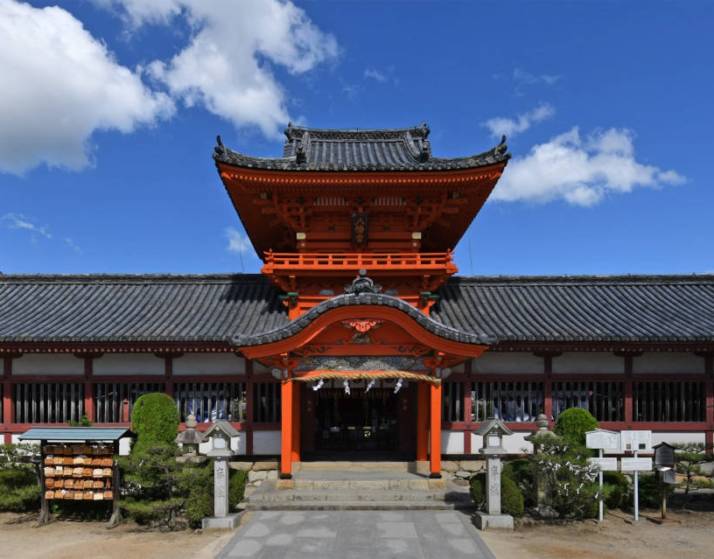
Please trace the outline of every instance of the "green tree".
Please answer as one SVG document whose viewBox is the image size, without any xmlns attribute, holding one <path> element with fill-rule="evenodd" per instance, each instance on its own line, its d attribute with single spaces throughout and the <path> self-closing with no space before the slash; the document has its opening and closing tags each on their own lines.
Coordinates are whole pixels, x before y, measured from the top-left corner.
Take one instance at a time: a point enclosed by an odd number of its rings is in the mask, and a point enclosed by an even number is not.
<svg viewBox="0 0 714 559">
<path fill-rule="evenodd" d="M 41 491 L 37 467 L 33 462 L 39 458 L 39 446 L 27 444 L 0 445 L 0 511 L 23 512 L 39 509 Z"/>
<path fill-rule="evenodd" d="M 179 417 L 175 401 L 165 393 L 148 393 L 139 397 L 134 404 L 132 412 L 132 430 L 138 437 L 134 448 L 140 451 L 142 447 L 152 446 L 157 443 L 162 443 L 173 445 L 178 431 Z"/>
<path fill-rule="evenodd" d="M 579 408 L 569 408 L 558 415 L 554 431 L 558 435 L 571 445 L 585 446 L 585 433 L 598 428 L 598 421 L 587 410 Z"/>
</svg>

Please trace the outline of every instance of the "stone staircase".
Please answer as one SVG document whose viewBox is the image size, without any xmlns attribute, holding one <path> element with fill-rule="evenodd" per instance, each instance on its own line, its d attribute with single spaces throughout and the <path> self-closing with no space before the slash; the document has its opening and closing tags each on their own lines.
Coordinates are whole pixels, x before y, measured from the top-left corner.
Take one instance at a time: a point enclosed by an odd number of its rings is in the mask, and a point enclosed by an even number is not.
<svg viewBox="0 0 714 559">
<path fill-rule="evenodd" d="M 429 479 L 425 474 L 416 472 L 420 469 L 414 463 L 404 462 L 314 462 L 302 464 L 296 468 L 293 480 L 266 481 L 260 487 L 248 492 L 245 501 L 245 510 L 446 510 L 472 508 L 468 487 L 440 479 Z"/>
</svg>

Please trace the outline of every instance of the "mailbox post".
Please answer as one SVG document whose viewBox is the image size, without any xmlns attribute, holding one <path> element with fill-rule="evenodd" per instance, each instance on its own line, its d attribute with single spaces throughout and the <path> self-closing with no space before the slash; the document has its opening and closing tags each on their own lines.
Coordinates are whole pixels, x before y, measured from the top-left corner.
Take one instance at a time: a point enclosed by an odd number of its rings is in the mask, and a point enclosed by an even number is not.
<svg viewBox="0 0 714 559">
<path fill-rule="evenodd" d="M 596 459 L 590 459 L 590 462 L 598 466 L 599 493 L 598 522 L 602 522 L 604 516 L 603 475 L 603 471 L 617 471 L 617 458 L 604 458 L 603 451 L 619 451 L 620 447 L 620 434 L 616 432 L 602 429 L 597 429 L 592 431 L 586 432 L 586 447 L 592 449 L 597 449 L 600 456 Z"/>
<path fill-rule="evenodd" d="M 639 471 L 652 471 L 652 458 L 639 458 L 639 452 L 652 453 L 652 432 L 648 430 L 627 430 L 621 432 L 621 452 L 626 453 L 633 452 L 634 458 L 623 458 L 621 461 L 621 471 L 633 471 L 634 507 L 634 520 L 639 521 Z"/>
<path fill-rule="evenodd" d="M 666 520 L 667 510 L 667 491 L 664 489 L 665 485 L 672 485 L 676 483 L 675 466 L 676 461 L 675 448 L 671 445 L 665 442 L 661 442 L 653 447 L 654 453 L 654 465 L 657 473 L 657 477 L 661 491 L 661 518 Z"/>
<path fill-rule="evenodd" d="M 500 419 L 490 418 L 474 433 L 483 437 L 483 447 L 479 452 L 487 457 L 486 481 L 487 501 L 487 513 L 477 512 L 475 518 L 476 524 L 479 529 L 496 528 L 513 530 L 514 526 L 513 516 L 502 514 L 501 507 L 501 475 L 502 469 L 501 456 L 507 453 L 503 445 L 503 437 L 513 433 Z"/>
</svg>

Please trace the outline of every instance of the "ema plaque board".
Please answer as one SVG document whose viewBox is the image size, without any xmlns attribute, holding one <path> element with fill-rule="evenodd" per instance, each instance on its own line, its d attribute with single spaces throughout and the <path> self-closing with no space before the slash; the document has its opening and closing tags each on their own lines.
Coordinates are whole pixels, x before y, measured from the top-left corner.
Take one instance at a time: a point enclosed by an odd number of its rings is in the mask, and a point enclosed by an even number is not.
<svg viewBox="0 0 714 559">
<path fill-rule="evenodd" d="M 587 460 L 591 464 L 595 466 L 601 471 L 618 471 L 618 462 L 617 458 L 591 458 Z"/>
<path fill-rule="evenodd" d="M 624 430 L 620 433 L 621 447 L 621 452 L 629 452 L 652 453 L 652 432 L 648 430 Z"/>
<path fill-rule="evenodd" d="M 592 449 L 601 449 L 607 451 L 620 451 L 620 434 L 616 432 L 602 429 L 597 429 L 586 433 L 586 447 Z"/>
<path fill-rule="evenodd" d="M 621 472 L 647 471 L 652 471 L 652 460 L 650 457 L 646 457 L 642 458 L 638 457 L 639 458 L 621 458 Z"/>
</svg>

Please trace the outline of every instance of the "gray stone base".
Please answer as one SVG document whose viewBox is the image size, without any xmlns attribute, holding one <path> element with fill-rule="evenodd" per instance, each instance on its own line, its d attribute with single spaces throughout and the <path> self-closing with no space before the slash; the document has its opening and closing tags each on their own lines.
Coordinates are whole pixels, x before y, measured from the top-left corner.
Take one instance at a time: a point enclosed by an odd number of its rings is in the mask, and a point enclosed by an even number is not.
<svg viewBox="0 0 714 559">
<path fill-rule="evenodd" d="M 202 519 L 202 529 L 221 529 L 234 530 L 238 525 L 242 513 L 234 513 L 224 517 L 207 517 Z"/>
<path fill-rule="evenodd" d="M 491 515 L 478 511 L 473 517 L 474 526 L 481 530 L 493 529 L 514 530 L 514 520 L 512 516 L 508 515 Z"/>
</svg>

